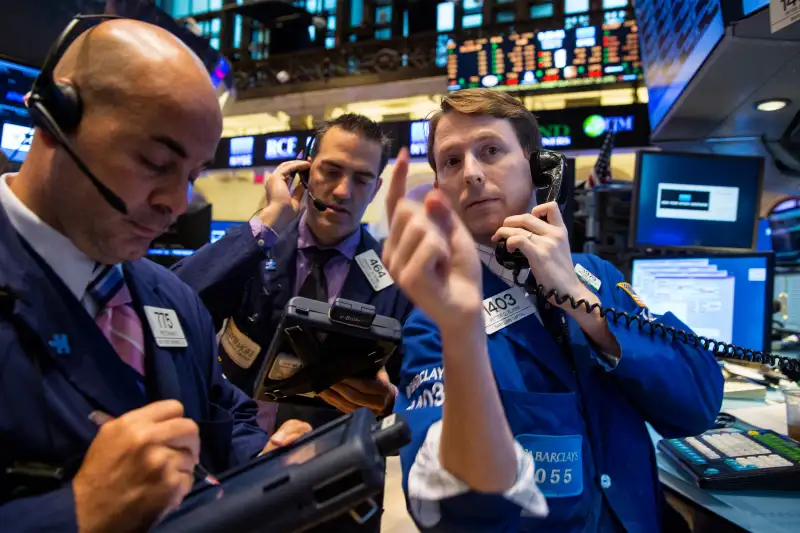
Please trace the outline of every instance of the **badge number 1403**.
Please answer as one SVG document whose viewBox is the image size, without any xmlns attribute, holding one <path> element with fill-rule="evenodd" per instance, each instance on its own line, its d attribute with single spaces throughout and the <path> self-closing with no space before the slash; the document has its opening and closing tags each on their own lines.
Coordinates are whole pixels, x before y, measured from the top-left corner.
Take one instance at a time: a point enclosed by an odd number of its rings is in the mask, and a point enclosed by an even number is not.
<svg viewBox="0 0 800 533">
<path fill-rule="evenodd" d="M 532 304 L 525 296 L 521 288 L 517 287 L 512 288 L 488 298 L 483 301 L 483 311 L 485 326 L 485 331 L 487 335 L 494 333 L 530 315 L 534 312 L 534 308 Z"/>
</svg>

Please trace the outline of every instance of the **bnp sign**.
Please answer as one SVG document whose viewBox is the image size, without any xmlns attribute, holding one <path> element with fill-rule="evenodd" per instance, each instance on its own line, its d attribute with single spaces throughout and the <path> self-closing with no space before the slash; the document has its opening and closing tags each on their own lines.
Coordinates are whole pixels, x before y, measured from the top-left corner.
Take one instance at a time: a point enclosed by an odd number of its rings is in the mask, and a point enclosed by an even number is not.
<svg viewBox="0 0 800 533">
<path fill-rule="evenodd" d="M 550 124 L 546 125 L 540 125 L 540 130 L 542 137 L 542 144 L 544 148 L 559 147 L 566 147 L 572 145 L 572 140 L 570 127 L 565 124 Z"/>
</svg>

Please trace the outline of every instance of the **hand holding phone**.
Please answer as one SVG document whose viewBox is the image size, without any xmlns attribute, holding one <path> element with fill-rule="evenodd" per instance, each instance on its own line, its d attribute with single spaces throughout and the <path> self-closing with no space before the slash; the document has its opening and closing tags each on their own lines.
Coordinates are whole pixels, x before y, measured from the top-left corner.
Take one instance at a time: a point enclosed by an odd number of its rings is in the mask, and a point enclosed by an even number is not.
<svg viewBox="0 0 800 533">
<path fill-rule="evenodd" d="M 553 201 L 534 207 L 531 213 L 507 217 L 502 226 L 491 239 L 495 242 L 505 241 L 505 248 L 511 255 L 518 251 L 524 255 L 537 282 L 548 289 L 555 289 L 561 294 L 580 294 L 582 286 L 574 271 L 568 233 L 564 224 L 558 204 Z"/>
<path fill-rule="evenodd" d="M 263 223 L 277 233 L 281 232 L 299 213 L 304 205 L 303 199 L 306 192 L 306 186 L 300 181 L 292 190 L 292 183 L 297 173 L 307 171 L 312 164 L 306 160 L 291 160 L 280 164 L 265 180 L 265 187 L 266 205 L 259 213 L 259 217 Z"/>
</svg>

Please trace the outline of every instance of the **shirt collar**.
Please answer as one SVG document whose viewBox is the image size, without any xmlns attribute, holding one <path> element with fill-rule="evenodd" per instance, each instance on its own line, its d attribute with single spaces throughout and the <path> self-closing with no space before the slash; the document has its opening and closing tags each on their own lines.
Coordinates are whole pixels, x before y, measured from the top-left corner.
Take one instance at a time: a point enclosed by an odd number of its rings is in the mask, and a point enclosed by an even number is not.
<svg viewBox="0 0 800 533">
<path fill-rule="evenodd" d="M 357 230 L 334 247 L 325 247 L 320 245 L 307 223 L 305 210 L 301 216 L 298 231 L 298 249 L 301 250 L 312 247 L 316 247 L 322 249 L 331 248 L 336 250 L 349 260 L 353 259 L 361 239 L 361 230 Z"/>
<path fill-rule="evenodd" d="M 30 245 L 34 250 L 52 269 L 60 278 L 77 299 L 82 299 L 93 274 L 95 263 L 76 247 L 72 241 L 45 223 L 18 198 L 10 188 L 8 184 L 9 176 L 13 179 L 15 175 L 7 175 L 0 176 L 0 203 L 5 210 L 13 227 Z"/>
<path fill-rule="evenodd" d="M 496 259 L 494 253 L 495 248 L 479 244 L 476 245 L 481 262 L 494 274 L 511 286 L 515 284 L 512 271 L 503 267 Z M 519 275 L 519 282 L 522 283 L 527 279 L 530 269 L 523 269 Z"/>
</svg>

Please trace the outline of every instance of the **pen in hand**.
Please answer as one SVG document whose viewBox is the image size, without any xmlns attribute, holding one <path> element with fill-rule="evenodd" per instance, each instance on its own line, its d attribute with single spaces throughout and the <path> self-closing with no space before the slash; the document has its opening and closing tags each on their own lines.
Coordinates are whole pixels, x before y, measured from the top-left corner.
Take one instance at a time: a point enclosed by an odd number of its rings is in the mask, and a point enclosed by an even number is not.
<svg viewBox="0 0 800 533">
<path fill-rule="evenodd" d="M 194 468 L 194 472 L 195 478 L 199 481 L 203 481 L 212 486 L 219 486 L 220 484 L 216 477 L 206 470 L 201 464 L 197 463 Z M 114 417 L 102 411 L 94 410 L 87 417 L 99 427 L 108 422 L 114 420 Z"/>
</svg>

